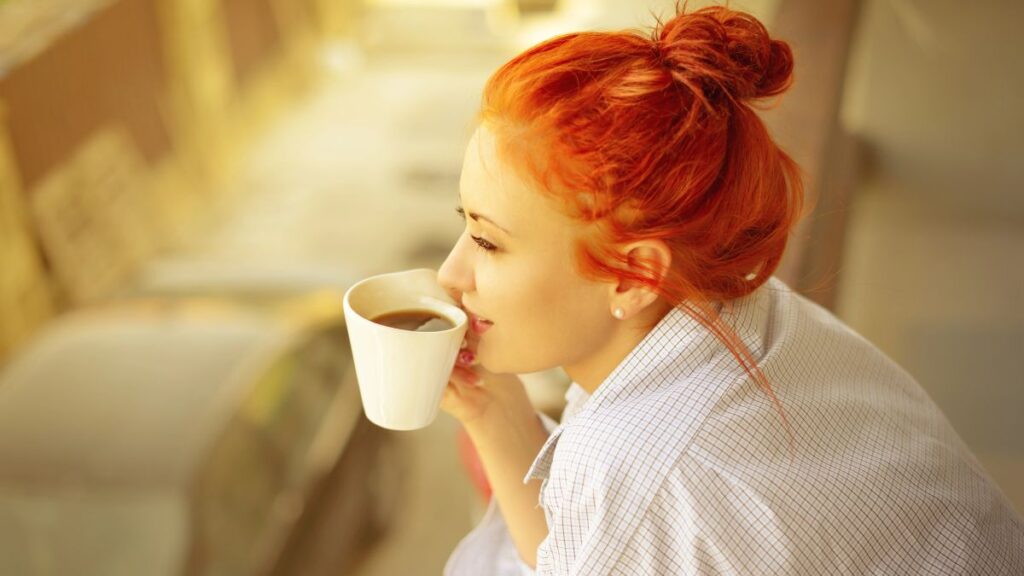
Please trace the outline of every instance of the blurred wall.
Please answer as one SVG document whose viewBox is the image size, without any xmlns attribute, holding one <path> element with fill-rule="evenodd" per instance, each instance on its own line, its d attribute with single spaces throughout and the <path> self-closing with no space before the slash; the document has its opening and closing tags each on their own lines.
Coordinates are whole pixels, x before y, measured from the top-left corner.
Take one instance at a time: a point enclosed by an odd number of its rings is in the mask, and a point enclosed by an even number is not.
<svg viewBox="0 0 1024 576">
<path fill-rule="evenodd" d="M 1018 507 L 1024 512 L 1024 268 L 1024 106 L 1024 62 L 1018 57 L 1024 46 L 1017 24 L 1024 19 L 1024 4 L 994 0 L 966 3 L 949 0 L 870 0 L 864 5 L 842 112 L 845 126 L 862 140 L 869 153 L 861 184 L 848 208 L 851 221 L 840 278 L 838 314 L 917 377 Z"/>
</svg>

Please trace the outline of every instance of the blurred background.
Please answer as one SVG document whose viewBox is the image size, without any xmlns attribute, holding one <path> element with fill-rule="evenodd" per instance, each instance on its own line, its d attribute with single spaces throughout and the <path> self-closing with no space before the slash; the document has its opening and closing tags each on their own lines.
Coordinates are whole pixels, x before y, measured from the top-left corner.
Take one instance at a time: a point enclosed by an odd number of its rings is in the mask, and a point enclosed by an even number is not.
<svg viewBox="0 0 1024 576">
<path fill-rule="evenodd" d="M 506 59 L 542 39 L 572 30 L 643 28 L 672 13 L 669 0 L 8 0 L 0 2 L 0 573 L 7 575 L 438 574 L 458 540 L 478 521 L 488 490 L 463 434 L 447 414 L 420 432 L 392 433 L 368 424 L 361 412 L 339 303 L 346 286 L 369 274 L 440 264 L 463 226 L 454 212 L 461 159 L 485 79 Z M 778 276 L 835 313 L 905 367 L 931 394 L 1019 511 L 1024 509 L 1024 71 L 1021 3 L 996 0 L 743 0 L 730 4 L 755 14 L 796 51 L 796 85 L 764 117 L 778 141 L 801 163 L 815 210 L 796 233 Z M 567 379 L 557 372 L 524 376 L 537 408 L 558 417 Z"/>
</svg>

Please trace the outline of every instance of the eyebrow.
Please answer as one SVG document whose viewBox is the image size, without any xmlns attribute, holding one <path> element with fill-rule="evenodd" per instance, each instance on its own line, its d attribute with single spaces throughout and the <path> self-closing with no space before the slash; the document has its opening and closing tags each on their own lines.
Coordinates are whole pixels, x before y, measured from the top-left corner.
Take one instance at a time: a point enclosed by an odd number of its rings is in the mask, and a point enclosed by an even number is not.
<svg viewBox="0 0 1024 576">
<path fill-rule="evenodd" d="M 475 221 L 484 221 L 499 229 L 507 235 L 512 236 L 512 234 L 488 217 L 474 212 L 469 212 L 468 215 Z M 459 215 L 465 218 L 467 214 L 461 206 L 457 206 L 456 211 Z"/>
</svg>

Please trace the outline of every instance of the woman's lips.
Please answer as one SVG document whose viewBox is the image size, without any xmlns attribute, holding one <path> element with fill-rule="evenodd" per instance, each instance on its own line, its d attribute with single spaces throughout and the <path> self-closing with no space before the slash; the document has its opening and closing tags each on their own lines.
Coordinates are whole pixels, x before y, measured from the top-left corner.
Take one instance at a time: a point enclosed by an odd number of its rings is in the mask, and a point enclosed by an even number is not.
<svg viewBox="0 0 1024 576">
<path fill-rule="evenodd" d="M 470 314 L 470 326 L 473 331 L 478 334 L 482 334 L 492 326 L 493 326 L 493 322 L 481 318 L 475 315 Z"/>
</svg>

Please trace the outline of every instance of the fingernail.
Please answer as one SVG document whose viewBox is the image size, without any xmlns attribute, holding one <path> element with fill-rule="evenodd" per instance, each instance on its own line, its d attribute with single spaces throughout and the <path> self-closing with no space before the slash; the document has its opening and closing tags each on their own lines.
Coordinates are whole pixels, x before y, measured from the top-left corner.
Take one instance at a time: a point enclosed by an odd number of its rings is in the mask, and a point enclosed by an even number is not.
<svg viewBox="0 0 1024 576">
<path fill-rule="evenodd" d="M 462 350 L 459 354 L 458 361 L 459 359 L 459 363 L 466 365 L 470 365 L 473 361 L 475 359 L 475 355 L 471 351 L 467 350 Z"/>
</svg>

